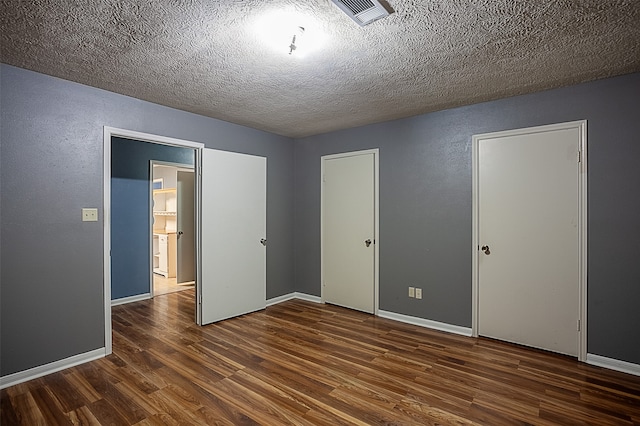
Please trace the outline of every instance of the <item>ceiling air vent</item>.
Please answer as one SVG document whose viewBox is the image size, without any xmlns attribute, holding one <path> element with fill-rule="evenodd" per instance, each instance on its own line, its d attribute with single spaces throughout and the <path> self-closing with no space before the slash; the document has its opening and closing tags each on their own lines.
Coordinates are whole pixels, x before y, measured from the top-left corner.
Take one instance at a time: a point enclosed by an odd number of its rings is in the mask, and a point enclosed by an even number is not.
<svg viewBox="0 0 640 426">
<path fill-rule="evenodd" d="M 353 20 L 361 26 L 364 26 L 389 15 L 391 11 L 387 10 L 381 3 L 376 0 L 332 0 L 332 2 L 338 6 L 342 10 Z"/>
</svg>

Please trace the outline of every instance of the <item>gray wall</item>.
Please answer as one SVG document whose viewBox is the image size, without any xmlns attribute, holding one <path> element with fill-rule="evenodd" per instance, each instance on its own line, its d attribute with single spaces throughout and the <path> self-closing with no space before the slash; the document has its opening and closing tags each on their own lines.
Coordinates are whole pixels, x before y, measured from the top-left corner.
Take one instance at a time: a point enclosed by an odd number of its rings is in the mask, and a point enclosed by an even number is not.
<svg viewBox="0 0 640 426">
<path fill-rule="evenodd" d="M 195 165 L 195 150 L 113 137 L 111 144 L 111 253 L 111 296 L 113 300 L 151 292 L 150 260 L 151 256 L 149 240 L 151 240 L 150 227 L 151 216 L 149 196 L 150 161 L 154 160 L 191 165 Z M 177 187 L 175 176 L 172 185 L 167 187 Z"/>
<path fill-rule="evenodd" d="M 104 346 L 103 261 L 103 171 L 103 125 L 200 142 L 207 147 L 267 156 L 267 237 L 270 241 L 267 256 L 267 298 L 293 292 L 293 197 L 293 143 L 291 139 L 196 115 L 9 66 L 2 64 L 0 68 L 0 141 L 0 202 L 2 209 L 0 220 L 0 251 L 2 255 L 0 275 L 0 372 L 3 376 Z M 99 207 L 99 223 L 81 222 L 81 207 Z"/>
<path fill-rule="evenodd" d="M 640 135 L 640 73 L 570 87 L 459 108 L 297 140 L 295 147 L 295 279 L 298 291 L 320 296 L 320 157 L 327 154 L 373 148 L 380 148 L 380 309 L 466 327 L 471 327 L 471 136 L 475 134 L 584 119 L 588 119 L 588 259 L 588 352 L 629 362 L 640 364 L 640 335 L 637 328 L 640 323 L 640 219 Z M 423 300 L 409 299 L 406 292 L 409 285 L 423 287 Z"/>
<path fill-rule="evenodd" d="M 268 157 L 267 195 L 267 298 L 297 291 L 320 295 L 319 245 L 320 155 L 378 147 L 381 155 L 380 281 L 381 309 L 467 327 L 471 325 L 471 134 L 583 119 L 587 119 L 589 151 L 589 353 L 640 364 L 637 326 L 640 322 L 640 237 L 640 190 L 640 167 L 636 166 L 640 153 L 640 73 L 566 88 L 455 109 L 293 141 L 283 137 L 176 110 L 0 64 L 0 254 L 0 374 L 6 375 L 104 346 L 102 271 L 103 210 L 98 223 L 80 222 L 80 208 L 102 206 L 102 126 L 106 125 L 205 143 L 209 147 Z M 411 283 L 425 289 L 422 301 L 406 299 L 406 288 Z"/>
</svg>

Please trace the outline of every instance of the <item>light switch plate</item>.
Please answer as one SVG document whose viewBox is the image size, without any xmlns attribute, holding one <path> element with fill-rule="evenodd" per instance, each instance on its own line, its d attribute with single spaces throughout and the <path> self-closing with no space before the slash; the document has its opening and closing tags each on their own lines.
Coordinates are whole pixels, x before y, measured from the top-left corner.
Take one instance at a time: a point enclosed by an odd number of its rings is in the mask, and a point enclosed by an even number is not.
<svg viewBox="0 0 640 426">
<path fill-rule="evenodd" d="M 422 299 L 422 289 L 420 288 L 415 288 L 415 298 L 418 299 Z"/>
<path fill-rule="evenodd" d="M 98 209 L 96 208 L 83 208 L 82 211 L 82 221 L 98 221 Z"/>
</svg>

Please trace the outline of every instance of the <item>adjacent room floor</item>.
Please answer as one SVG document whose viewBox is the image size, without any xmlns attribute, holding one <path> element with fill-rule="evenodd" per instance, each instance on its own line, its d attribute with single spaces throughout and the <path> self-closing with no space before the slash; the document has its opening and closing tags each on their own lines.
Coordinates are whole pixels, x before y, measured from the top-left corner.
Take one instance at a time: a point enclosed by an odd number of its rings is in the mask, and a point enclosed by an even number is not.
<svg viewBox="0 0 640 426">
<path fill-rule="evenodd" d="M 153 278 L 154 296 L 172 293 L 192 289 L 194 286 L 194 281 L 183 283 L 178 284 L 176 278 L 167 278 L 161 275 L 154 273 Z"/>
</svg>

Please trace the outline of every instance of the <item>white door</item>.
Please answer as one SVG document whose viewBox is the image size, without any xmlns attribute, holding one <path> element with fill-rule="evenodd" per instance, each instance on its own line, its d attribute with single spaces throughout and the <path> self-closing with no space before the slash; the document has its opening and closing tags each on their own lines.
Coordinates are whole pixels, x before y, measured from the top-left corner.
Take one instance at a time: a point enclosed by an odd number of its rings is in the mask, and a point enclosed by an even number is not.
<svg viewBox="0 0 640 426">
<path fill-rule="evenodd" d="M 266 238 L 266 158 L 209 149 L 204 149 L 202 158 L 201 275 L 201 284 L 198 288 L 200 308 L 200 324 L 202 325 L 266 308 L 266 246 L 260 241 Z"/>
<path fill-rule="evenodd" d="M 374 274 L 375 258 L 374 254 L 375 234 L 374 214 L 375 208 L 375 162 L 374 152 L 356 155 L 323 157 L 322 214 L 322 247 L 323 281 L 322 296 L 325 302 L 370 313 L 374 313 Z"/>
<path fill-rule="evenodd" d="M 177 269 L 176 273 L 177 279 L 177 283 L 195 282 L 195 271 L 196 267 L 195 258 L 195 188 L 194 173 L 191 171 L 183 171 L 177 170 Z"/>
<path fill-rule="evenodd" d="M 566 129 L 543 131 L 532 129 L 530 133 L 481 139 L 478 143 L 478 262 L 478 331 L 480 335 L 574 356 L 578 354 L 578 326 L 580 299 L 579 254 L 579 166 L 580 128 L 575 127 Z"/>
</svg>

